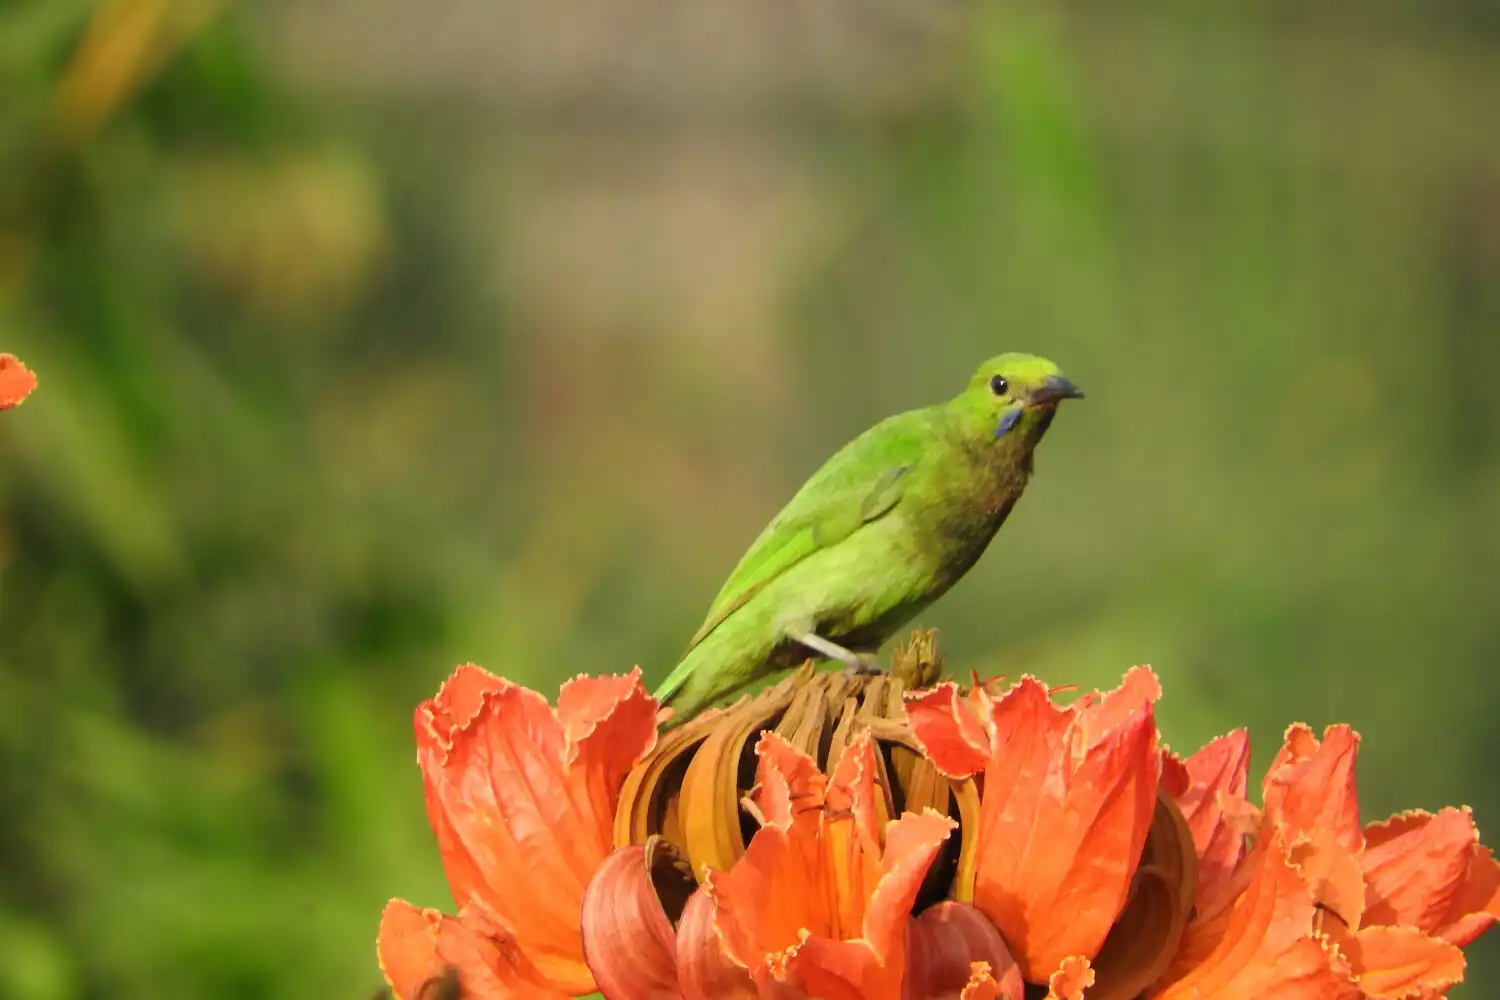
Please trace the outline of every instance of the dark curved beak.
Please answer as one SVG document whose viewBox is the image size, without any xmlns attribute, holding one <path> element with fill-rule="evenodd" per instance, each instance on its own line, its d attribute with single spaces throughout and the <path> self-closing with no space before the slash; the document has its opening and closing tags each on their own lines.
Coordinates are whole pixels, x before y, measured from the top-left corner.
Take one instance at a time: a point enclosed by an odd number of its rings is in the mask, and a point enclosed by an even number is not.
<svg viewBox="0 0 1500 1000">
<path fill-rule="evenodd" d="M 1030 393 L 1027 399 L 1028 406 L 1052 405 L 1066 398 L 1083 399 L 1085 394 L 1074 382 L 1060 375 L 1049 375 L 1041 385 Z"/>
</svg>

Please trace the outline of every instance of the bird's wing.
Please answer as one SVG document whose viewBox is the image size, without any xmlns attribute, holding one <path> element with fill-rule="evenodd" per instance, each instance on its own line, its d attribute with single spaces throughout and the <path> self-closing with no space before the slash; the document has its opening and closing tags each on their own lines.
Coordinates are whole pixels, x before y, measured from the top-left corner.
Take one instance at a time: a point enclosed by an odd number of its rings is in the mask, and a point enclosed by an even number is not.
<svg viewBox="0 0 1500 1000">
<path fill-rule="evenodd" d="M 931 448 L 930 416 L 923 411 L 915 411 L 885 420 L 851 442 L 814 474 L 763 532 L 737 566 L 714 601 L 704 623 L 688 645 L 688 653 L 738 609 L 776 579 L 810 555 L 839 543 L 866 525 L 882 517 L 900 504 L 911 470 Z"/>
</svg>

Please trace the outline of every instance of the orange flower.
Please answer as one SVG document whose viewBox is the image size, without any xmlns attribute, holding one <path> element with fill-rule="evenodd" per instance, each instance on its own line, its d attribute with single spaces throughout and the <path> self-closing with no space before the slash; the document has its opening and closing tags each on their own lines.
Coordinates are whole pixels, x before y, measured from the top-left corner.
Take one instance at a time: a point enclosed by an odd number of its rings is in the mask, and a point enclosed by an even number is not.
<svg viewBox="0 0 1500 1000">
<path fill-rule="evenodd" d="M 892 674 L 869 679 L 803 670 L 758 696 L 688 721 L 656 741 L 656 705 L 633 675 L 570 681 L 552 710 L 541 696 L 466 666 L 415 717 L 428 809 L 459 911 L 455 917 L 392 900 L 382 919 L 378 951 L 399 1000 L 427 1000 L 459 990 L 466 1000 L 551 999 L 599 991 L 610 1000 L 1011 1000 L 1046 990 L 1050 1000 L 1433 1000 L 1464 975 L 1463 948 L 1500 917 L 1500 865 L 1481 844 L 1467 809 L 1404 813 L 1362 828 L 1354 770 L 1359 738 L 1346 726 L 1331 726 L 1320 741 L 1305 725 L 1291 727 L 1263 782 L 1264 809 L 1247 802 L 1249 739 L 1242 730 L 1212 742 L 1184 761 L 1158 748 L 1153 711 L 1160 687 L 1148 667 L 1129 671 L 1119 689 L 1059 706 L 1043 684 L 1028 677 L 1002 695 L 932 683 L 939 663 L 929 634 L 898 653 Z"/>
<path fill-rule="evenodd" d="M 974 904 L 992 919 L 1014 952 L 1027 981 L 1043 982 L 1071 956 L 1095 957 L 1126 901 L 1155 811 L 1159 761 L 1152 705 L 1161 693 L 1155 675 L 1145 667 L 1129 671 L 1121 687 L 1105 695 L 1090 694 L 1068 707 L 1056 705 L 1043 683 L 1026 677 L 996 700 L 978 685 L 964 698 L 951 682 L 910 700 L 907 709 L 913 732 L 933 762 L 949 776 L 983 775 Z"/>
<path fill-rule="evenodd" d="M 1259 817 L 1243 798 L 1243 739 L 1216 740 L 1184 765 L 1168 766 L 1168 777 L 1197 836 L 1201 869 L 1224 871 L 1238 833 L 1253 824 L 1255 848 L 1199 899 L 1199 910 L 1153 1000 L 1235 1000 L 1264 996 L 1348 1000 L 1362 996 L 1383 1000 L 1435 998 L 1464 975 L 1461 949 L 1500 917 L 1500 866 L 1479 842 L 1468 810 L 1446 809 L 1438 814 L 1404 813 L 1361 830 L 1354 770 L 1359 738 L 1346 726 L 1330 726 L 1320 742 L 1305 725 L 1292 726 L 1262 785 L 1266 808 Z"/>
<path fill-rule="evenodd" d="M 11 408 L 22 402 L 36 386 L 37 379 L 15 355 L 0 353 L 0 410 Z"/>
<path fill-rule="evenodd" d="M 578 923 L 585 888 L 612 848 L 611 828 L 619 790 L 631 766 L 653 747 L 656 705 L 641 684 L 639 670 L 627 676 L 576 679 L 561 687 L 556 711 L 539 695 L 467 664 L 450 677 L 433 700 L 418 706 L 414 721 L 429 819 L 436 834 L 447 878 L 460 912 L 456 919 L 395 901 L 385 910 L 378 947 L 382 963 L 401 1000 L 413 1000 L 437 958 L 463 969 L 490 968 L 497 996 L 585 994 L 594 990 L 594 980 L 584 959 Z"/>
<path fill-rule="evenodd" d="M 1463 978 L 1465 962 L 1461 949 L 1500 917 L 1500 867 L 1482 846 L 1468 810 L 1446 809 L 1436 816 L 1422 812 L 1404 813 L 1361 830 L 1354 774 L 1359 737 L 1346 726 L 1329 726 L 1321 743 L 1305 725 L 1290 727 L 1283 747 L 1265 779 L 1266 817 L 1294 838 L 1294 855 L 1318 905 L 1329 915 L 1322 928 L 1346 959 L 1361 993 L 1370 998 L 1435 997 Z"/>
</svg>

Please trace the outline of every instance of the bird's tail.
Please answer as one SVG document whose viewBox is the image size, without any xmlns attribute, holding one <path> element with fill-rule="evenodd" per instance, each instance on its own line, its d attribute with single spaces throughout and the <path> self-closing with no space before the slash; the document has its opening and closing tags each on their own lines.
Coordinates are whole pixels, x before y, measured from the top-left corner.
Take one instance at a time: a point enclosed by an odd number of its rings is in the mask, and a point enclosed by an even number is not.
<svg viewBox="0 0 1500 1000">
<path fill-rule="evenodd" d="M 700 643 L 691 648 L 655 692 L 655 697 L 662 706 L 673 708 L 678 722 L 692 718 L 713 705 L 720 704 L 738 695 L 757 680 L 761 672 L 746 672 L 725 669 L 725 650 L 718 648 L 712 643 Z"/>
<path fill-rule="evenodd" d="M 673 704 L 673 700 L 682 690 L 691 676 L 695 666 L 693 654 L 695 650 L 690 650 L 657 689 L 654 693 L 654 697 L 661 705 L 665 706 Z"/>
</svg>

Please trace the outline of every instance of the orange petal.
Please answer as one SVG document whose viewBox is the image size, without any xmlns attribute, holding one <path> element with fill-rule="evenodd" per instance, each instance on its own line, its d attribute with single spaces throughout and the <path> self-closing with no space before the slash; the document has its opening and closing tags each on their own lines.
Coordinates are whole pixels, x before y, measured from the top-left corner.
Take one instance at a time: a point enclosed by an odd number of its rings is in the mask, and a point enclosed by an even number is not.
<svg viewBox="0 0 1500 1000">
<path fill-rule="evenodd" d="M 857 735 L 841 756 L 827 787 L 825 807 L 833 814 L 847 814 L 853 817 L 859 833 L 868 844 L 877 845 L 881 842 L 879 815 L 885 811 L 876 786 L 877 765 L 871 734 L 867 729 Z"/>
<path fill-rule="evenodd" d="M 451 889 L 460 908 L 480 907 L 514 935 L 525 952 L 559 989 L 585 993 L 595 988 L 583 954 L 578 922 L 585 887 L 612 848 L 611 829 L 619 788 L 628 767 L 648 751 L 654 739 L 654 704 L 644 690 L 637 671 L 625 678 L 578 679 L 566 686 L 560 713 L 552 710 L 542 696 L 468 664 L 453 673 L 434 699 L 417 707 L 415 725 L 429 818 L 436 834 Z"/>
<path fill-rule="evenodd" d="M 1463 979 L 1465 959 L 1459 948 L 1409 927 L 1382 927 L 1368 928 L 1338 937 L 1339 950 L 1350 960 L 1362 993 L 1372 1000 L 1403 1000 L 1421 995 L 1435 996 Z"/>
<path fill-rule="evenodd" d="M 762 735 L 755 748 L 759 759 L 758 788 L 755 801 L 767 825 L 790 829 L 797 815 L 806 813 L 810 809 L 821 809 L 825 801 L 827 781 L 814 760 L 778 734 L 768 731 Z"/>
<path fill-rule="evenodd" d="M 1322 829 L 1303 836 L 1290 846 L 1288 856 L 1311 890 L 1315 904 L 1335 914 L 1349 927 L 1360 927 L 1364 912 L 1366 887 L 1359 859 L 1340 844 L 1338 834 L 1330 829 Z"/>
<path fill-rule="evenodd" d="M 1434 933 L 1455 902 L 1470 870 L 1471 853 L 1477 845 L 1477 831 L 1468 810 L 1447 808 L 1435 815 L 1419 811 L 1403 813 L 1366 828 L 1366 849 L 1361 859 L 1366 882 L 1367 924 L 1411 926 L 1429 934 Z"/>
<path fill-rule="evenodd" d="M 744 965 L 735 963 L 726 952 L 716 925 L 717 909 L 706 888 L 699 888 L 689 900 L 678 925 L 676 943 L 678 988 L 684 1000 L 755 1000 L 759 995 Z"/>
<path fill-rule="evenodd" d="M 907 961 L 903 1000 L 935 1000 L 956 995 L 963 997 L 1003 997 L 1007 1000 L 1021 1000 L 1025 988 L 1019 969 L 995 926 L 973 906 L 953 901 L 944 901 L 929 908 L 908 923 L 906 949 Z"/>
<path fill-rule="evenodd" d="M 654 836 L 645 845 L 619 848 L 604 862 L 585 893 L 580 918 L 585 955 L 600 992 L 614 1000 L 676 1000 L 679 996 L 676 983 L 676 934 L 663 903 L 678 914 L 697 884 L 668 843 Z"/>
<path fill-rule="evenodd" d="M 1288 831 L 1291 838 L 1320 829 L 1333 830 L 1340 845 L 1355 855 L 1363 848 L 1363 837 L 1358 818 L 1358 800 L 1354 773 L 1359 737 L 1349 726 L 1340 724 L 1327 727 L 1321 745 L 1304 724 L 1297 724 L 1289 728 L 1282 748 L 1263 782 L 1264 812 Z"/>
<path fill-rule="evenodd" d="M 1062 960 L 1059 967 L 1049 978 L 1047 1000 L 1083 1000 L 1086 990 L 1094 984 L 1095 976 L 1088 960 L 1081 956 L 1070 956 Z"/>
<path fill-rule="evenodd" d="M 11 408 L 21 403 L 37 385 L 37 379 L 34 373 L 30 372 L 20 360 L 11 354 L 0 354 L 0 410 Z"/>
<path fill-rule="evenodd" d="M 447 916 L 435 910 L 416 908 L 402 900 L 392 900 L 383 911 L 376 950 L 383 973 L 398 1000 L 425 1000 L 424 989 L 431 994 L 429 983 L 442 980 L 447 974 L 456 976 L 464 997 L 483 997 L 489 1000 L 551 1000 L 566 995 L 552 988 L 505 933 L 481 920 Z"/>
<path fill-rule="evenodd" d="M 564 683 L 559 690 L 556 714 L 563 728 L 568 748 L 568 765 L 582 768 L 590 780 L 599 783 L 601 796 L 615 796 L 631 768 L 654 748 L 657 737 L 657 703 L 642 685 L 640 668 L 627 675 L 579 676 Z"/>
<path fill-rule="evenodd" d="M 1149 666 L 1136 666 L 1127 671 L 1119 688 L 1105 694 L 1092 692 L 1080 699 L 1078 707 L 1081 735 L 1087 742 L 1095 742 L 1131 723 L 1141 705 L 1152 704 L 1160 699 L 1162 693 L 1159 681 Z"/>
<path fill-rule="evenodd" d="M 1279 1000 L 1334 1000 L 1344 995 L 1348 976 L 1335 966 L 1333 954 L 1313 935 L 1315 908 L 1311 893 L 1288 858 L 1280 834 L 1268 823 L 1243 868 L 1245 888 L 1232 907 L 1189 925 L 1178 956 L 1152 1000 L 1250 1000 L 1274 995 Z"/>
<path fill-rule="evenodd" d="M 1500 867 L 1489 848 L 1477 844 L 1471 849 L 1468 870 L 1456 896 L 1435 930 L 1436 934 L 1450 943 L 1462 947 L 1471 942 L 1500 919 Z"/>
<path fill-rule="evenodd" d="M 1172 792 L 1192 833 L 1198 859 L 1198 900 L 1200 904 L 1209 899 L 1229 877 L 1243 857 L 1245 839 L 1237 825 L 1225 812 L 1226 800 L 1244 800 L 1247 793 L 1248 770 L 1250 750 L 1248 730 L 1238 730 L 1208 743 L 1181 765 L 1182 790 Z M 1163 784 L 1174 771 L 1164 760 Z"/>
<path fill-rule="evenodd" d="M 957 824 L 950 818 L 929 809 L 919 814 L 907 813 L 887 825 L 878 881 L 873 887 L 862 928 L 864 939 L 883 963 L 890 966 L 892 956 L 904 954 L 905 925 L 928 868 Z"/>
<path fill-rule="evenodd" d="M 994 752 L 984 774 L 974 903 L 999 927 L 1029 981 L 1041 980 L 1071 955 L 1095 955 L 1123 905 L 1154 814 L 1158 764 L 1152 700 L 1158 690 L 1150 671 L 1132 671 L 1123 685 L 1080 714 L 1053 704 L 1043 684 L 1026 677 L 992 705 L 988 728 L 997 735 Z"/>
</svg>

